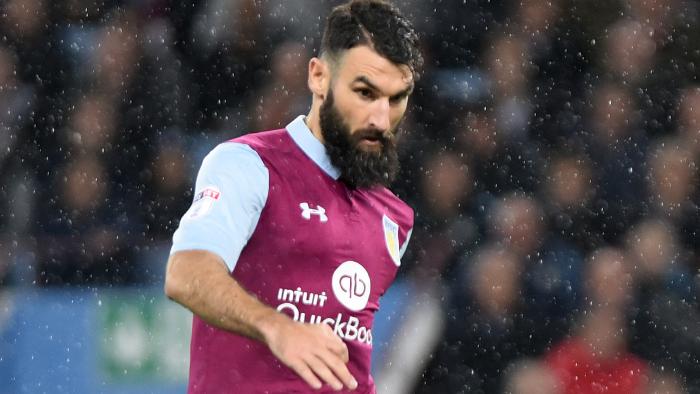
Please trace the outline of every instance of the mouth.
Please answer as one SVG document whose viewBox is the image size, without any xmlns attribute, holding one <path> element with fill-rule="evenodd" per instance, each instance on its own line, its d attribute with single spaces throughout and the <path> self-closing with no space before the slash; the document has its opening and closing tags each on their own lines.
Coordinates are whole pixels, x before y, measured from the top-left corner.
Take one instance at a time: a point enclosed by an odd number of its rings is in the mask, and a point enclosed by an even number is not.
<svg viewBox="0 0 700 394">
<path fill-rule="evenodd" d="M 377 135 L 366 135 L 368 136 L 364 136 L 361 140 L 380 143 L 382 142 L 382 140 L 381 136 Z"/>
<path fill-rule="evenodd" d="M 358 141 L 358 145 L 375 150 L 381 149 L 383 143 L 382 139 L 378 136 L 367 136 L 362 138 Z"/>
</svg>

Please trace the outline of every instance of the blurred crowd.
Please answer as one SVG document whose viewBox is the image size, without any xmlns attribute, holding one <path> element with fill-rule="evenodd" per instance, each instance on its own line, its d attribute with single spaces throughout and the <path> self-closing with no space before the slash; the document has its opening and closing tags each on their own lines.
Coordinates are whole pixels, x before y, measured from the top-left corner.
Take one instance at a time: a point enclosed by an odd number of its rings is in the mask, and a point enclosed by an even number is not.
<svg viewBox="0 0 700 394">
<path fill-rule="evenodd" d="M 408 0 L 396 1 L 422 34 L 426 64 L 402 126 L 402 176 L 393 189 L 416 209 L 416 228 L 399 276 L 422 286 L 439 286 L 446 319 L 441 341 L 429 355 L 414 391 L 424 393 L 673 393 L 700 392 L 700 4 L 690 0 L 621 0 L 605 2 L 574 0 Z M 227 0 L 184 2 L 165 0 L 5 0 L 0 17 L 0 286 L 131 285 L 159 283 L 173 230 L 191 202 L 193 180 L 202 158 L 215 144 L 248 132 L 278 128 L 309 109 L 310 97 L 306 87 L 307 60 L 317 52 L 324 15 L 340 1 L 289 0 L 283 1 Z"/>
</svg>

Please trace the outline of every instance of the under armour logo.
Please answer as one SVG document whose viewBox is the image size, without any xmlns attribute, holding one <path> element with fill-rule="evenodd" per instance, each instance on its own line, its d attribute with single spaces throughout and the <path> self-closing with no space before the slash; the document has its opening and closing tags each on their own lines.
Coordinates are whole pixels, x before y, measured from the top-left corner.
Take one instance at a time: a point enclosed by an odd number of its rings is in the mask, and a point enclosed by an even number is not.
<svg viewBox="0 0 700 394">
<path fill-rule="evenodd" d="M 310 208 L 309 204 L 306 202 L 305 202 L 298 204 L 302 210 L 302 217 L 307 220 L 311 220 L 311 215 L 318 215 L 321 222 L 327 222 L 328 218 L 326 214 L 325 208 L 319 206 L 314 209 Z"/>
</svg>

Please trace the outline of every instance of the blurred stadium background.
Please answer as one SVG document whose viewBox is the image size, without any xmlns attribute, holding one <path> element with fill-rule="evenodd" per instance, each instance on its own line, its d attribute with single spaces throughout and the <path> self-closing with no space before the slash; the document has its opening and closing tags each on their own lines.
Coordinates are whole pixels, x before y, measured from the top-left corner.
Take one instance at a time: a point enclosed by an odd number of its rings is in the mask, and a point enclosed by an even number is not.
<svg viewBox="0 0 700 394">
<path fill-rule="evenodd" d="M 416 229 L 397 282 L 383 300 L 375 329 L 374 373 L 381 393 L 700 392 L 700 187 L 700 2 L 688 0 L 515 0 L 396 0 L 421 33 L 427 62 L 402 128 L 402 174 L 394 189 L 417 210 Z M 162 296 L 162 276 L 172 232 L 192 199 L 191 185 L 202 157 L 216 144 L 246 132 L 280 127 L 309 108 L 305 67 L 318 46 L 323 17 L 338 1 L 5 0 L 0 4 L 0 352 L 0 393 L 165 393 L 185 391 L 190 315 Z M 592 346 L 595 357 L 579 350 L 582 343 Z M 576 383 L 566 378 L 586 375 Z"/>
</svg>

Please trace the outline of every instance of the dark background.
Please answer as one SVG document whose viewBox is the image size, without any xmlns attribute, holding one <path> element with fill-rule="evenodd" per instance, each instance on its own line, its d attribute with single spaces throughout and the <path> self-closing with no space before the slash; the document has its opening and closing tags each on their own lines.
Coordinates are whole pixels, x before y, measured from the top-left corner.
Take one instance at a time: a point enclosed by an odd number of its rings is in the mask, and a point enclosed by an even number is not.
<svg viewBox="0 0 700 394">
<path fill-rule="evenodd" d="M 402 128 L 402 173 L 393 190 L 416 209 L 416 227 L 398 279 L 437 291 L 445 322 L 416 379 L 415 392 L 498 392 L 519 383 L 527 364 L 557 370 L 556 350 L 563 341 L 593 341 L 612 354 L 607 360 L 638 359 L 648 388 L 684 386 L 689 392 L 700 392 L 699 219 L 698 161 L 700 153 L 700 3 L 685 0 L 551 1 L 414 0 L 396 2 L 421 33 L 426 63 Z M 248 132 L 282 127 L 311 105 L 306 83 L 307 61 L 316 54 L 324 17 L 337 1 L 98 1 L 5 0 L 0 21 L 0 289 L 133 286 L 160 284 L 171 236 L 191 200 L 193 180 L 203 155 L 218 143 Z"/>
</svg>

